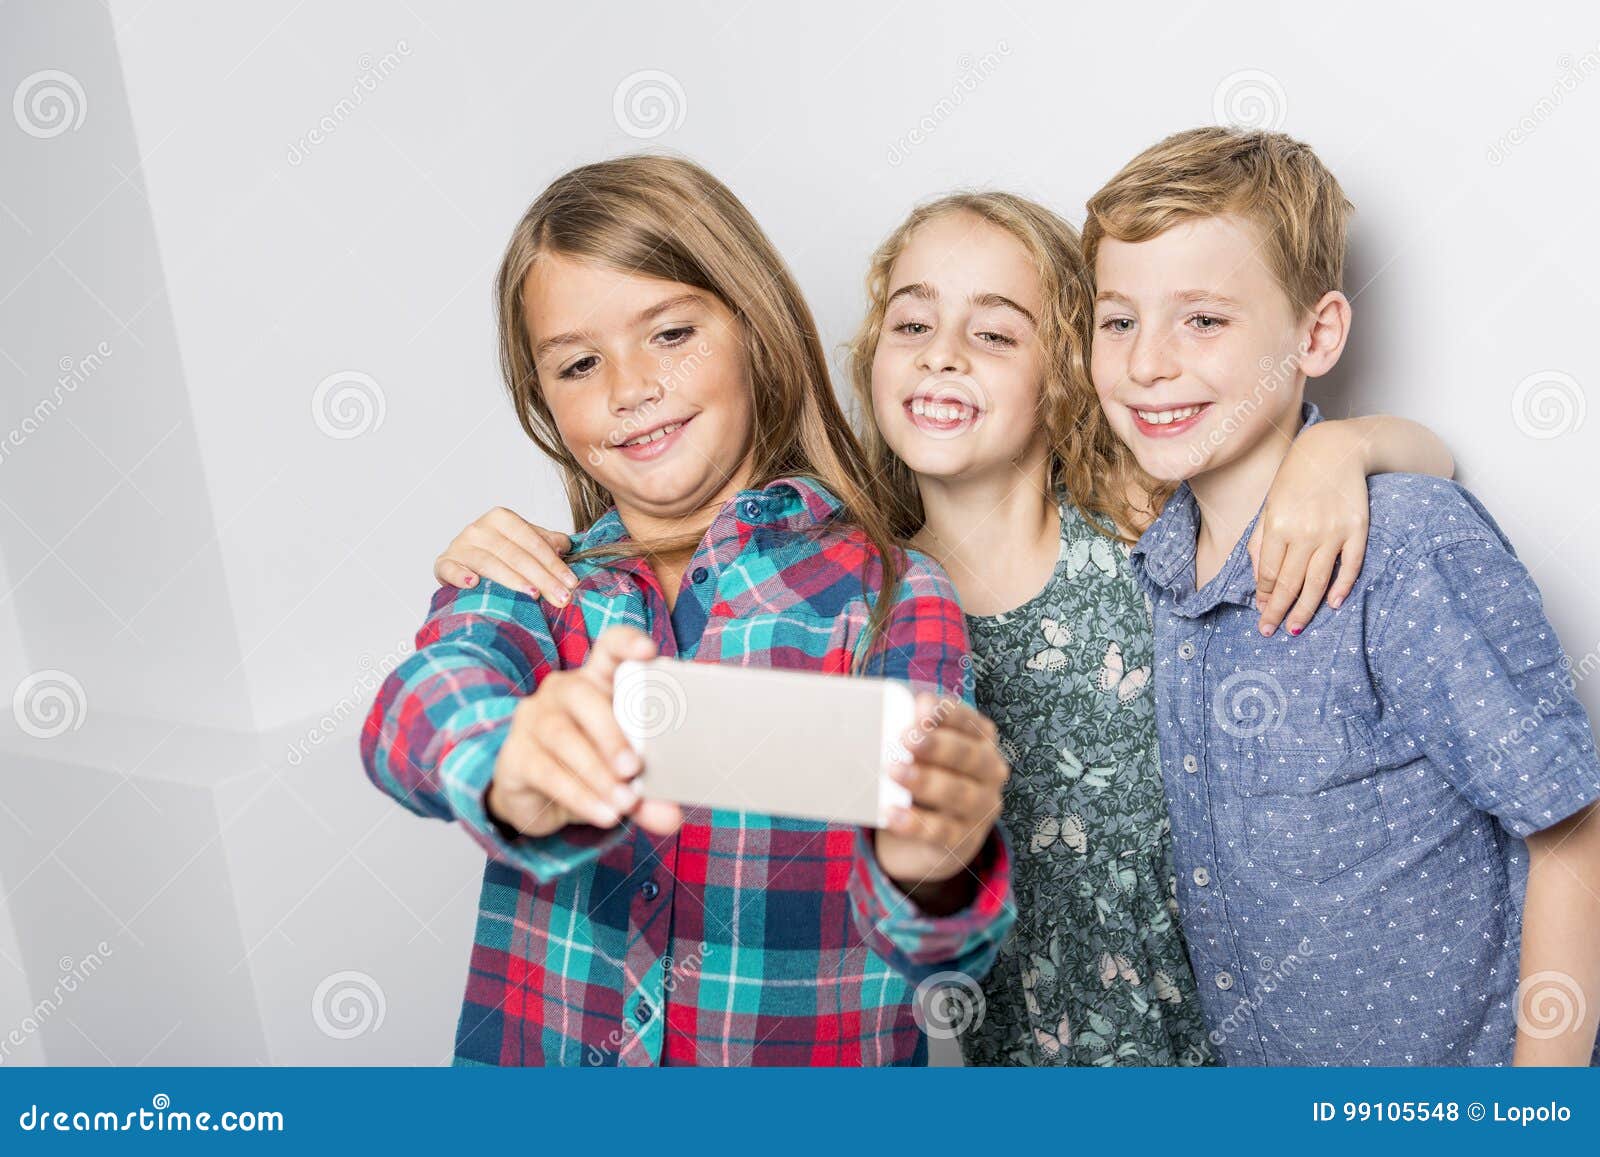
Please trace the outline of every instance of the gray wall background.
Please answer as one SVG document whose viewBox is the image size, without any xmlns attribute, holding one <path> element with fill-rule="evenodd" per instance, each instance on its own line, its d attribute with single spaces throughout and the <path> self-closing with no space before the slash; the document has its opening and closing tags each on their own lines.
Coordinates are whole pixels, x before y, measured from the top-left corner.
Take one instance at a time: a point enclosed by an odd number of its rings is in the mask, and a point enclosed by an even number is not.
<svg viewBox="0 0 1600 1157">
<path fill-rule="evenodd" d="M 498 502 L 559 526 L 566 510 L 555 476 L 521 437 L 495 373 L 489 282 L 509 228 L 544 183 L 570 165 L 643 147 L 679 150 L 705 163 L 743 196 L 794 266 L 833 349 L 855 326 L 867 253 L 915 201 L 959 185 L 1011 187 L 1080 218 L 1085 197 L 1135 151 L 1169 131 L 1221 119 L 1274 125 L 1315 143 L 1359 206 L 1350 279 L 1357 329 L 1343 366 L 1317 395 L 1333 412 L 1395 411 L 1435 427 L 1530 563 L 1577 668 L 1600 663 L 1600 568 L 1595 349 L 1600 17 L 1578 1 L 1522 10 L 1353 3 L 1315 18 L 1273 5 L 1144 4 L 1136 17 L 1086 4 L 962 4 L 612 5 L 601 15 L 500 2 L 251 6 L 72 2 L 0 6 L 0 299 L 0 687 L 13 701 L 0 715 L 0 1064 L 444 1063 L 461 994 L 482 859 L 460 832 L 410 816 L 366 784 L 354 746 L 364 708 L 425 612 L 432 557 L 463 522 Z M 1600 687 L 1586 679 L 1579 692 L 1595 716 Z"/>
</svg>

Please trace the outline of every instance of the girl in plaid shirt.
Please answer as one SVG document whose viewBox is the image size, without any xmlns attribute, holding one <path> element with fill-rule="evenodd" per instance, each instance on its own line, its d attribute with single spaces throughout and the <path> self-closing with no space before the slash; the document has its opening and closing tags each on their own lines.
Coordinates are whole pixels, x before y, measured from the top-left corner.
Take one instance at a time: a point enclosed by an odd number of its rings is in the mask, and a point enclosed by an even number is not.
<svg viewBox="0 0 1600 1157">
<path fill-rule="evenodd" d="M 361 748 L 369 778 L 415 814 L 459 822 L 489 855 L 454 1059 L 461 1064 L 919 1064 L 928 1052 L 912 987 L 945 972 L 974 989 L 1013 919 L 1008 848 L 996 821 L 1006 769 L 991 724 L 972 710 L 964 620 L 948 577 L 926 555 L 899 547 L 883 520 L 884 499 L 832 395 L 815 325 L 789 273 L 741 203 L 708 173 L 680 159 L 631 157 L 578 168 L 550 185 L 517 226 L 499 273 L 501 366 L 520 420 L 533 441 L 562 467 L 578 533 L 568 583 L 549 596 L 478 580 L 438 591 L 412 656 L 387 678 L 366 721 Z M 894 677 L 914 686 L 928 726 L 907 737 L 912 759 L 895 770 L 914 802 L 880 831 L 641 800 L 632 782 L 640 767 L 610 712 L 611 679 L 619 661 L 659 654 L 694 661 Z"/>
</svg>

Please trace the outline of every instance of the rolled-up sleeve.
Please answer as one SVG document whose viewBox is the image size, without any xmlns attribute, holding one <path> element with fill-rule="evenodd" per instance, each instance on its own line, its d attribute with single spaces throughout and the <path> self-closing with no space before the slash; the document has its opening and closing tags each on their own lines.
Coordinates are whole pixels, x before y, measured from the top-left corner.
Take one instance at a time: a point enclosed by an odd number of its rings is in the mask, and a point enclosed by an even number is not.
<svg viewBox="0 0 1600 1157">
<path fill-rule="evenodd" d="M 1544 611 L 1542 597 L 1527 570 L 1506 544 L 1486 534 L 1467 537 L 1396 560 L 1381 619 L 1372 633 L 1371 661 L 1387 704 L 1442 774 L 1479 809 L 1494 815 L 1514 834 L 1523 837 L 1554 825 L 1600 796 L 1600 765 L 1586 712 L 1576 695 L 1572 668 Z"/>
<path fill-rule="evenodd" d="M 849 896 L 857 930 L 871 949 L 914 983 L 938 971 L 958 971 L 978 980 L 986 974 L 1017 915 L 1011 885 L 1011 854 L 1004 828 L 997 822 L 970 868 L 976 880 L 975 896 L 963 910 L 942 917 L 925 913 L 888 878 L 877 861 L 870 829 L 858 829 L 855 861 L 849 885 Z M 953 586 L 944 572 L 922 554 L 910 552 L 895 606 L 871 669 L 873 675 L 903 680 L 914 690 L 958 698 L 972 706 L 974 683 L 964 617 Z"/>
</svg>

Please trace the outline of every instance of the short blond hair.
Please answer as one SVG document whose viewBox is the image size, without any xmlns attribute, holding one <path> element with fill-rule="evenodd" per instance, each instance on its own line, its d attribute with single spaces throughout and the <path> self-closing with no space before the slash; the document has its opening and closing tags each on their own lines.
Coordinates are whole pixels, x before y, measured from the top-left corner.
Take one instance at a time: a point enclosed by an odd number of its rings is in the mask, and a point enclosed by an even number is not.
<svg viewBox="0 0 1600 1157">
<path fill-rule="evenodd" d="M 1354 209 L 1337 180 L 1309 146 L 1282 133 L 1226 127 L 1203 127 L 1171 135 L 1136 156 L 1089 200 L 1083 236 L 1085 261 L 1092 275 L 1100 242 L 1106 237 L 1129 243 L 1145 242 L 1186 221 L 1230 214 L 1249 220 L 1261 229 L 1267 264 L 1297 310 L 1309 310 L 1325 293 L 1342 289 L 1349 217 Z"/>
</svg>

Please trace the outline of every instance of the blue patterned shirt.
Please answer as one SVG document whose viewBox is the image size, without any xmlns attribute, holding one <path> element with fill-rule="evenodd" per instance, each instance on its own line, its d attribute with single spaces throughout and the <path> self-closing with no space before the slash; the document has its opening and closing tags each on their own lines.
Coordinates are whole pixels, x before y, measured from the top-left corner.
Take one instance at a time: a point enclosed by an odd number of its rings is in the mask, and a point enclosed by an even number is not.
<svg viewBox="0 0 1600 1157">
<path fill-rule="evenodd" d="M 1553 825 L 1600 796 L 1600 763 L 1570 669 L 1532 579 L 1487 511 L 1461 486 L 1436 478 L 1395 474 L 1370 479 L 1371 527 L 1366 561 L 1353 591 L 1339 610 L 1323 605 L 1300 636 L 1258 634 L 1248 528 L 1215 578 L 1196 591 L 1195 564 L 1199 511 L 1190 488 L 1182 486 L 1132 552 L 1136 570 L 1153 601 L 1159 740 L 1179 878 L 1179 903 L 1212 1046 L 1227 1064 L 1472 1065 L 1510 1063 L 1515 1039 L 1521 920 L 1528 859 L 1525 836 Z M 1321 417 L 1307 404 L 1307 425 Z"/>
</svg>

